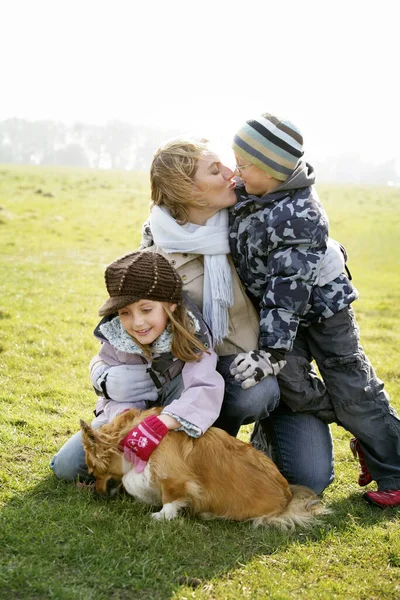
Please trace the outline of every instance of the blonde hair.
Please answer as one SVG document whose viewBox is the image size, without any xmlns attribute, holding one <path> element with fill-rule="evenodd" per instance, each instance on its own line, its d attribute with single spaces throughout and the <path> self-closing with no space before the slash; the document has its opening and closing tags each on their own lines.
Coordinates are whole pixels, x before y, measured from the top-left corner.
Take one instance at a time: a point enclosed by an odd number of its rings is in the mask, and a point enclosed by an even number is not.
<svg viewBox="0 0 400 600">
<path fill-rule="evenodd" d="M 161 302 L 162 305 L 168 317 L 172 335 L 171 354 L 184 362 L 200 361 L 203 353 L 210 353 L 207 349 L 195 336 L 195 329 L 194 324 L 185 306 L 178 304 L 174 312 L 172 312 L 169 303 Z M 147 358 L 151 358 L 151 352 L 149 346 L 142 345 L 139 341 L 135 339 L 135 343 L 143 350 Z"/>
<path fill-rule="evenodd" d="M 195 329 L 194 324 L 185 306 L 179 304 L 174 312 L 171 312 L 169 305 L 163 306 L 169 318 L 173 336 L 171 350 L 172 355 L 185 362 L 200 361 L 201 357 L 204 352 L 210 354 L 206 347 L 195 337 Z"/>
<path fill-rule="evenodd" d="M 176 221 L 183 224 L 189 221 L 187 210 L 188 206 L 199 208 L 205 205 L 201 200 L 201 195 L 197 196 L 193 186 L 198 162 L 203 157 L 209 152 L 206 140 L 176 138 L 159 147 L 155 152 L 150 170 L 150 177 L 152 206 L 156 205 L 165 207 Z"/>
</svg>

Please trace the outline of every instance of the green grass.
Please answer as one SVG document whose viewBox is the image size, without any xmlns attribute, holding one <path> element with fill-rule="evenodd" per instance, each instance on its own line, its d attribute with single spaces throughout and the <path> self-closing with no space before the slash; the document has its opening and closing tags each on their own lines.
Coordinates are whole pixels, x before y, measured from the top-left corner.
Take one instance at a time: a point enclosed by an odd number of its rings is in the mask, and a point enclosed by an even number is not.
<svg viewBox="0 0 400 600">
<path fill-rule="evenodd" d="M 124 496 L 107 501 L 94 498 L 90 492 L 55 480 L 47 467 L 52 454 L 77 430 L 80 417 L 90 420 L 95 400 L 88 378 L 88 362 L 99 348 L 91 333 L 97 322 L 97 309 L 105 298 L 103 268 L 118 256 L 137 247 L 140 239 L 140 225 L 148 213 L 149 195 L 147 174 L 2 166 L 0 170 L 0 544 L 0 599 L 114 600 L 255 599 L 398 599 L 400 595 L 400 526 L 398 510 L 381 511 L 366 504 L 356 483 L 358 469 L 348 449 L 349 433 L 333 426 L 337 478 L 325 494 L 325 501 L 334 511 L 311 531 L 286 534 L 267 529 L 254 530 L 250 525 L 179 518 L 176 522 L 159 523 L 150 519 L 150 508 Z M 330 217 L 332 235 L 346 245 L 350 256 L 349 265 L 361 297 L 354 305 L 361 329 L 363 345 L 391 395 L 394 407 L 400 410 L 400 336 L 398 311 L 400 303 L 400 190 L 391 188 L 320 187 L 319 192 Z M 249 430 L 244 428 L 240 435 L 246 439 Z"/>
</svg>

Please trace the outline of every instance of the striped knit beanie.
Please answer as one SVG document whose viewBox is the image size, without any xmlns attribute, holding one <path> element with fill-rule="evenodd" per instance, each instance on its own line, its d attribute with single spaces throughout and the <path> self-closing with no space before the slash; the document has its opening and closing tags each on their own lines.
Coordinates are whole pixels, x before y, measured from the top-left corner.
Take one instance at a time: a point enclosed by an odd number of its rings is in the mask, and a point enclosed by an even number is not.
<svg viewBox="0 0 400 600">
<path fill-rule="evenodd" d="M 170 264 L 168 260 L 161 255 L 154 252 L 141 251 L 125 255 L 111 263 L 105 270 L 105 279 L 106 287 L 110 297 L 103 304 L 99 310 L 99 316 L 110 315 L 130 304 L 145 299 L 176 304 L 182 303 L 182 280 L 176 271 Z"/>
<path fill-rule="evenodd" d="M 268 113 L 264 113 L 261 117 L 247 121 L 239 130 L 234 138 L 233 149 L 247 161 L 265 171 L 275 179 L 285 181 L 294 170 L 303 154 L 303 139 L 299 130 L 289 120 L 282 120 Z"/>
</svg>

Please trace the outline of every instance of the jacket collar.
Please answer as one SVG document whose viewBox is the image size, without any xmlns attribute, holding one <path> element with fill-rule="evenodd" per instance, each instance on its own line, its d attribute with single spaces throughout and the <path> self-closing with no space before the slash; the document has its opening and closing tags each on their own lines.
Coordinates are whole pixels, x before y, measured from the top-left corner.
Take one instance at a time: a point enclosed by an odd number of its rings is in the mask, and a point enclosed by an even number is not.
<svg viewBox="0 0 400 600">
<path fill-rule="evenodd" d="M 249 203 L 268 204 L 274 203 L 288 196 L 293 194 L 295 190 L 309 187 L 315 183 L 315 169 L 308 163 L 301 161 L 291 175 L 280 185 L 271 192 L 261 197 L 249 194 L 246 191 L 243 183 L 239 182 L 236 187 L 236 193 L 238 200 L 236 204 L 232 208 L 232 212 L 234 213 L 243 206 Z"/>
</svg>

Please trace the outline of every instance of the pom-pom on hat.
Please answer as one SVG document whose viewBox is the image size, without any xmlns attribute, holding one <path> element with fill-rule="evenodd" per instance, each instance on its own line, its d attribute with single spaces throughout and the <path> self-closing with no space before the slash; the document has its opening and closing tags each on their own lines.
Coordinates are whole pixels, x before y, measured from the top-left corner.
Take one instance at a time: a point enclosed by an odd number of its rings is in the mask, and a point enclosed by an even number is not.
<svg viewBox="0 0 400 600">
<path fill-rule="evenodd" d="M 143 299 L 178 304 L 182 302 L 182 280 L 176 271 L 162 255 L 152 252 L 141 251 L 124 255 L 113 262 L 107 267 L 104 275 L 106 287 L 110 297 L 104 303 L 99 310 L 99 315 L 104 316 L 112 314 L 128 305 Z"/>
<path fill-rule="evenodd" d="M 285 181 L 294 170 L 303 154 L 303 138 L 300 132 L 290 121 L 277 118 L 269 113 L 264 113 L 261 117 L 247 121 L 239 130 L 234 138 L 233 149 L 247 161 L 262 169 L 277 180 Z"/>
</svg>

